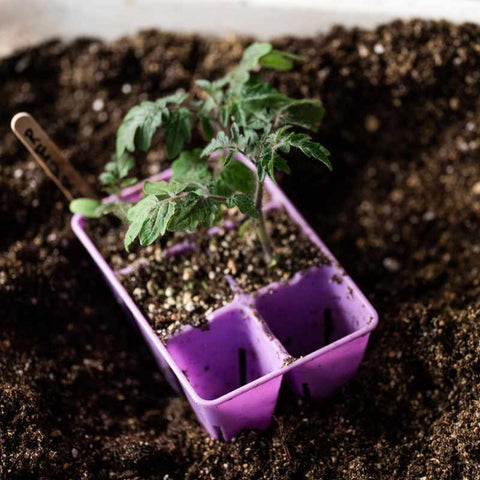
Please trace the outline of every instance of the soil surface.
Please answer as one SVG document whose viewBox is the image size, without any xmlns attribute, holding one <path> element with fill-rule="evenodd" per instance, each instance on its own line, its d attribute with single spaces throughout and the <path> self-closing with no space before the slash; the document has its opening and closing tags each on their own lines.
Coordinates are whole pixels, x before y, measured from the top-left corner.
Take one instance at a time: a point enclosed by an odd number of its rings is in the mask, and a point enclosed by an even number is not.
<svg viewBox="0 0 480 480">
<path fill-rule="evenodd" d="M 357 377 L 334 398 L 324 403 L 304 402 L 283 390 L 273 423 L 267 432 L 244 432 L 227 445 L 210 439 L 196 420 L 185 398 L 174 394 L 158 371 L 148 350 L 127 321 L 86 252 L 70 231 L 67 209 L 60 195 L 9 131 L 10 116 L 23 109 L 32 113 L 69 155 L 73 163 L 92 184 L 114 149 L 114 133 L 125 112 L 142 98 L 154 98 L 191 85 L 194 78 L 218 76 L 237 61 L 247 40 L 217 40 L 149 32 L 108 44 L 86 39 L 67 44 L 56 40 L 0 61 L 0 150 L 1 288 L 0 371 L 0 477 L 7 479 L 182 479 L 298 478 L 321 479 L 480 479 L 480 135 L 480 27 L 414 21 L 390 24 L 373 31 L 334 29 L 327 35 L 303 40 L 282 38 L 275 44 L 303 56 L 308 61 L 290 73 L 270 75 L 276 84 L 291 95 L 321 96 L 327 112 L 320 138 L 333 154 L 334 174 L 309 160 L 294 160 L 292 173 L 281 185 L 379 311 L 380 319 Z M 160 142 L 141 164 L 140 177 L 152 174 L 166 166 Z"/>
<path fill-rule="evenodd" d="M 284 210 L 270 210 L 265 213 L 265 222 L 274 248 L 275 256 L 270 267 L 266 262 L 253 224 L 235 209 L 225 210 L 224 223 L 232 228 L 218 227 L 193 233 L 178 232 L 168 233 L 158 242 L 145 248 L 137 246 L 133 253 L 126 253 L 122 243 L 126 225 L 112 225 L 111 219 L 93 220 L 87 226 L 91 237 L 154 329 L 163 341 L 187 324 L 207 328 L 206 316 L 232 301 L 235 293 L 241 291 L 250 293 L 275 282 L 287 282 L 298 272 L 317 266 L 330 265 L 331 261 L 311 241 L 288 216 Z"/>
</svg>

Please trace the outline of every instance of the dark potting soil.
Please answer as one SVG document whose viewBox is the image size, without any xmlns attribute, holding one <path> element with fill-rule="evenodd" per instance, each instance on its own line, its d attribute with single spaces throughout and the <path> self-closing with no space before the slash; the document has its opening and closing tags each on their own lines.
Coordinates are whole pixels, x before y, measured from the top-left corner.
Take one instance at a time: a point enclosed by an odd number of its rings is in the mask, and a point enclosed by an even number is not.
<svg viewBox="0 0 480 480">
<path fill-rule="evenodd" d="M 111 221 L 91 222 L 89 228 L 92 237 L 109 264 L 117 271 L 120 280 L 142 311 L 160 338 L 164 339 L 176 332 L 185 324 L 207 328 L 206 315 L 233 301 L 234 292 L 226 277 L 234 281 L 242 292 L 254 292 L 274 282 L 285 282 L 292 278 L 294 274 L 311 267 L 329 264 L 329 260 L 291 220 L 283 210 L 271 210 L 266 213 L 266 227 L 270 235 L 276 256 L 270 268 L 266 263 L 252 222 L 244 223 L 245 218 L 238 217 L 238 212 L 232 211 L 230 217 L 237 217 L 237 227 L 228 229 L 220 228 L 209 236 L 207 231 L 189 234 L 167 234 L 162 241 L 145 248 L 137 247 L 133 253 L 127 254 L 123 247 L 124 225 L 111 229 Z M 187 243 L 194 243 L 196 247 L 175 255 L 164 254 L 169 248 Z"/>
<path fill-rule="evenodd" d="M 407 479 L 480 479 L 480 260 L 479 227 L 480 217 L 480 27 L 414 21 L 407 23 L 396 22 L 371 31 L 334 29 L 327 35 L 303 40 L 283 38 L 275 44 L 305 57 L 306 63 L 289 73 L 270 76 L 288 94 L 321 96 L 328 111 L 319 137 L 333 153 L 334 174 L 308 160 L 294 159 L 292 173 L 281 185 L 379 311 L 380 319 L 357 377 L 335 397 L 324 403 L 304 402 L 283 390 L 271 427 L 266 433 L 244 432 L 228 445 L 211 440 L 197 422 L 185 398 L 173 393 L 159 373 L 144 343 L 130 326 L 89 257 L 70 231 L 68 213 L 61 197 L 9 131 L 10 116 L 21 110 L 30 111 L 69 155 L 75 165 L 92 184 L 113 150 L 115 130 L 126 111 L 141 98 L 153 98 L 191 85 L 193 78 L 214 77 L 236 62 L 246 42 L 237 39 L 217 40 L 149 32 L 108 44 L 92 40 L 47 43 L 0 61 L 1 252 L 0 259 L 0 477 L 7 479 L 49 478 L 142 479 L 212 478 Z M 160 138 L 153 151 L 139 162 L 141 178 L 166 167 Z"/>
</svg>

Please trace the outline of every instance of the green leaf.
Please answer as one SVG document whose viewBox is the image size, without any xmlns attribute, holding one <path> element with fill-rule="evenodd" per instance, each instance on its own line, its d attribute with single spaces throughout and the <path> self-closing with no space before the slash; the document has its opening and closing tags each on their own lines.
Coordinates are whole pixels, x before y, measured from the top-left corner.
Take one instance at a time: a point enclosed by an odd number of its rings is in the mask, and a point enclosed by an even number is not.
<svg viewBox="0 0 480 480">
<path fill-rule="evenodd" d="M 242 105 L 238 102 L 234 102 L 231 107 L 231 114 L 234 118 L 235 122 L 239 125 L 245 127 L 247 123 L 247 118 L 245 110 L 244 110 Z"/>
<path fill-rule="evenodd" d="M 147 195 L 134 206 L 129 209 L 127 215 L 127 219 L 131 223 L 126 233 L 124 242 L 127 252 L 134 241 L 138 236 L 142 245 L 147 245 L 153 243 L 159 236 L 164 234 L 168 226 L 170 220 L 174 214 L 176 208 L 175 203 L 167 199 L 161 200 L 154 195 Z"/>
<path fill-rule="evenodd" d="M 114 183 L 117 179 L 115 173 L 109 172 L 110 171 L 105 171 L 100 174 L 98 178 L 99 178 L 100 183 L 101 183 L 105 185 L 110 185 Z"/>
<path fill-rule="evenodd" d="M 238 67 L 228 74 L 228 78 L 232 84 L 238 87 L 247 82 L 250 77 L 250 71 L 258 69 L 260 66 L 260 59 L 271 51 L 273 47 L 268 43 L 255 42 L 245 49 L 242 59 Z"/>
<path fill-rule="evenodd" d="M 213 138 L 214 134 L 214 129 L 213 129 L 210 117 L 207 115 L 202 115 L 204 114 L 200 115 L 200 124 L 202 133 L 206 140 L 209 141 Z"/>
<path fill-rule="evenodd" d="M 224 160 L 224 164 L 225 166 L 229 164 L 237 152 L 236 149 L 233 148 L 228 151 L 226 156 Z"/>
<path fill-rule="evenodd" d="M 195 84 L 199 86 L 204 90 L 209 93 L 211 91 L 212 87 L 212 82 L 208 80 L 204 79 L 199 79 L 195 81 Z"/>
<path fill-rule="evenodd" d="M 252 199 L 246 195 L 241 193 L 236 193 L 227 198 L 227 204 L 228 208 L 237 207 L 243 213 L 248 215 L 254 218 L 259 218 L 259 214 L 255 207 L 255 205 Z"/>
<path fill-rule="evenodd" d="M 132 222 L 129 226 L 125 234 L 124 241 L 124 246 L 126 251 L 130 253 L 130 248 L 132 244 L 138 236 L 143 225 L 144 221 L 137 220 L 137 221 Z"/>
<path fill-rule="evenodd" d="M 273 149 L 271 145 L 265 144 L 262 149 L 259 158 L 261 169 L 259 172 L 259 177 L 260 181 L 263 181 L 265 177 L 265 174 L 267 174 L 275 181 L 274 171 L 275 161 L 275 154 Z"/>
<path fill-rule="evenodd" d="M 117 170 L 117 166 L 116 157 L 114 153 L 112 156 L 111 154 L 111 161 L 110 161 L 106 164 L 104 169 L 106 173 L 107 172 L 116 172 Z"/>
<path fill-rule="evenodd" d="M 116 152 L 119 157 L 123 155 L 126 150 L 133 152 L 137 146 L 141 151 L 147 151 L 150 147 L 152 138 L 157 129 L 161 124 L 164 119 L 168 117 L 169 113 L 163 102 L 144 101 L 139 105 L 135 106 L 128 112 L 118 130 L 116 141 Z"/>
<path fill-rule="evenodd" d="M 264 56 L 271 52 L 273 48 L 271 44 L 267 43 L 255 42 L 245 49 L 242 59 L 240 63 L 240 67 L 245 69 L 252 70 L 258 68 L 260 59 Z"/>
<path fill-rule="evenodd" d="M 238 146 L 240 149 L 248 154 L 254 150 L 257 145 L 259 141 L 259 137 L 258 133 L 254 130 L 250 128 L 243 128 L 243 135 L 240 136 L 238 140 Z"/>
<path fill-rule="evenodd" d="M 233 161 L 224 167 L 224 168 L 220 176 L 222 182 L 232 190 L 241 192 L 252 196 L 256 187 L 256 180 L 255 173 L 244 164 L 239 161 Z"/>
<path fill-rule="evenodd" d="M 294 63 L 283 55 L 282 52 L 273 49 L 270 53 L 262 57 L 259 62 L 261 67 L 275 70 L 280 71 L 290 71 L 293 67 Z"/>
<path fill-rule="evenodd" d="M 202 157 L 207 157 L 211 155 L 215 152 L 219 150 L 223 150 L 232 147 L 232 142 L 230 138 L 222 131 L 220 131 L 215 138 L 212 139 L 203 150 L 201 154 Z"/>
<path fill-rule="evenodd" d="M 146 213 L 156 204 L 157 200 L 154 195 L 148 195 L 139 201 L 132 207 L 128 211 L 127 217 L 129 222 L 132 223 L 136 219 L 140 219 Z"/>
<path fill-rule="evenodd" d="M 98 217 L 109 214 L 113 214 L 119 218 L 122 222 L 127 222 L 127 212 L 131 204 L 127 202 L 114 201 L 112 202 L 102 203 L 96 210 L 95 212 Z"/>
<path fill-rule="evenodd" d="M 329 158 L 330 156 L 330 152 L 320 144 L 313 141 L 309 135 L 301 133 L 297 133 L 291 132 L 282 139 L 283 142 L 291 146 L 299 149 L 306 156 L 310 158 L 314 158 L 320 161 L 326 165 L 332 171 L 332 166 Z"/>
<path fill-rule="evenodd" d="M 121 156 L 126 150 L 133 152 L 136 147 L 143 151 L 147 151 L 150 147 L 152 138 L 154 134 L 163 121 L 169 117 L 168 104 L 181 104 L 189 95 L 183 92 L 179 92 L 154 101 L 145 101 L 129 110 L 124 119 L 117 132 L 116 145 L 117 156 Z"/>
<path fill-rule="evenodd" d="M 295 61 L 298 62 L 302 62 L 303 60 L 300 56 L 286 52 L 281 51 L 274 49 L 268 53 L 260 58 L 259 63 L 262 68 L 267 68 L 279 71 L 288 71 L 292 69 Z"/>
<path fill-rule="evenodd" d="M 125 151 L 122 155 L 112 155 L 112 160 L 105 165 L 105 170 L 99 176 L 100 183 L 107 186 L 104 190 L 114 193 L 118 193 L 118 189 L 132 184 L 136 182 L 136 178 L 126 179 L 130 170 L 134 165 L 134 159 Z"/>
<path fill-rule="evenodd" d="M 115 164 L 118 177 L 120 179 L 126 178 L 129 172 L 133 167 L 135 163 L 133 157 L 126 152 L 119 155 L 115 155 Z"/>
<path fill-rule="evenodd" d="M 157 182 L 145 182 L 143 189 L 144 193 L 151 195 L 156 195 L 174 197 L 179 193 L 183 192 L 186 188 L 187 184 L 180 183 L 173 181 L 168 182 L 164 181 L 159 181 Z"/>
<path fill-rule="evenodd" d="M 138 179 L 134 177 L 130 178 L 129 178 L 122 180 L 121 184 L 120 184 L 122 188 L 124 188 L 133 185 L 138 182 Z"/>
<path fill-rule="evenodd" d="M 99 200 L 87 198 L 77 198 L 70 202 L 69 208 L 72 213 L 76 214 L 80 214 L 86 217 L 91 218 L 98 218 L 99 216 L 96 211 L 101 204 Z"/>
<path fill-rule="evenodd" d="M 171 201 L 167 201 L 159 201 L 156 208 L 152 209 L 151 214 L 144 223 L 140 231 L 139 236 L 140 243 L 143 247 L 151 244 L 160 236 L 164 235 L 167 229 L 169 221 L 174 215 L 176 208 L 176 203 Z"/>
<path fill-rule="evenodd" d="M 212 174 L 208 167 L 208 161 L 204 158 L 202 158 L 202 152 L 199 148 L 194 150 L 182 152 L 178 158 L 172 163 L 172 180 L 179 182 L 193 182 L 208 183 L 212 176 Z"/>
<path fill-rule="evenodd" d="M 284 158 L 279 155 L 275 155 L 274 161 L 274 165 L 275 169 L 284 173 L 289 174 L 291 173 L 291 170 L 285 158 Z"/>
<path fill-rule="evenodd" d="M 186 108 L 182 107 L 172 112 L 166 125 L 165 135 L 167 155 L 170 158 L 176 157 L 182 150 L 185 143 L 189 142 L 191 139 L 191 122 L 194 115 Z"/>
<path fill-rule="evenodd" d="M 234 143 L 238 143 L 238 140 L 240 136 L 240 130 L 238 124 L 234 123 L 231 126 L 230 130 L 230 134 L 234 142 Z"/>
<path fill-rule="evenodd" d="M 220 109 L 220 113 L 221 121 L 222 124 L 225 128 L 228 124 L 229 118 L 229 107 L 226 105 L 222 105 Z"/>
<path fill-rule="evenodd" d="M 317 131 L 324 115 L 324 110 L 322 102 L 317 99 L 303 99 L 291 101 L 293 102 L 283 109 L 283 119 L 285 123 L 296 125 L 315 132 Z"/>
<path fill-rule="evenodd" d="M 289 105 L 293 100 L 280 92 L 272 86 L 266 83 L 252 82 L 248 82 L 242 90 L 241 97 L 237 100 L 244 110 L 251 112 L 261 110 L 265 113 L 265 107 L 271 110 L 275 110 Z"/>
<path fill-rule="evenodd" d="M 207 198 L 191 193 L 182 201 L 177 203 L 177 210 L 169 225 L 169 230 L 176 231 L 195 230 L 198 226 L 200 224 L 207 228 L 213 225 L 217 219 L 220 208 L 217 202 L 210 198 Z"/>
<path fill-rule="evenodd" d="M 159 104 L 167 105 L 172 103 L 177 105 L 182 103 L 187 99 L 188 95 L 188 93 L 179 91 L 181 92 L 178 92 L 159 99 L 156 102 Z"/>
<path fill-rule="evenodd" d="M 266 133 L 270 132 L 272 128 L 272 122 L 275 115 L 275 111 L 270 111 L 266 109 L 260 109 L 256 111 L 252 111 L 247 124 L 248 130 L 253 131 L 262 131 Z"/>
</svg>

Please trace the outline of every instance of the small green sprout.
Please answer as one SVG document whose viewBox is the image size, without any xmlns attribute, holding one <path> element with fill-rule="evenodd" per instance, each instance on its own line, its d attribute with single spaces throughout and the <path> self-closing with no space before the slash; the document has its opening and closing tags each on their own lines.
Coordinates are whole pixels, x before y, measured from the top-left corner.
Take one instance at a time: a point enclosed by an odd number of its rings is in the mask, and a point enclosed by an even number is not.
<svg viewBox="0 0 480 480">
<path fill-rule="evenodd" d="M 144 246 L 151 244 L 168 231 L 192 231 L 202 227 L 207 228 L 219 223 L 223 213 L 221 205 L 237 208 L 255 223 L 267 263 L 271 262 L 273 255 L 270 238 L 266 229 L 263 210 L 264 184 L 267 175 L 274 181 L 277 170 L 288 174 L 290 170 L 284 155 L 295 149 L 331 168 L 329 152 L 306 132 L 317 132 L 324 113 L 322 102 L 317 99 L 296 99 L 288 97 L 269 84 L 260 81 L 257 74 L 263 68 L 286 72 L 302 59 L 295 55 L 277 50 L 267 43 L 253 43 L 245 51 L 239 65 L 225 76 L 215 81 L 197 80 L 189 94 L 181 92 L 153 101 L 145 101 L 134 107 L 128 112 L 117 132 L 115 155 L 99 178 L 106 191 L 114 196 L 111 202 L 103 203 L 89 199 L 76 199 L 71 204 L 71 211 L 95 218 L 107 213 L 113 213 L 129 224 L 125 237 L 125 247 L 128 251 L 136 239 Z M 169 182 L 145 182 L 143 198 L 134 204 L 122 201 L 121 190 L 137 180 L 128 176 L 135 163 L 129 154 L 138 150 L 145 152 L 150 149 L 153 136 L 162 129 L 168 157 L 174 159 L 172 164 L 173 174 Z M 205 141 L 204 149 L 183 150 L 191 140 L 193 127 L 198 127 Z M 236 154 L 242 154 L 252 162 L 253 170 L 237 159 Z M 303 131 L 295 132 L 294 127 L 300 127 Z"/>
</svg>

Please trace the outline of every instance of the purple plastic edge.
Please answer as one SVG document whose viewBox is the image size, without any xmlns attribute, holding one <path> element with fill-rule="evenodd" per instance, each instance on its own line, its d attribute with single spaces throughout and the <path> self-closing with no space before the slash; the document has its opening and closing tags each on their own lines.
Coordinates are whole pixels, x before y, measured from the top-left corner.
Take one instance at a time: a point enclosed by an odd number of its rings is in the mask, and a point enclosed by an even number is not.
<svg viewBox="0 0 480 480">
<path fill-rule="evenodd" d="M 157 349 L 177 377 L 182 386 L 196 403 L 203 406 L 213 406 L 221 404 L 270 380 L 284 374 L 297 367 L 304 364 L 317 357 L 321 353 L 325 353 L 353 340 L 368 334 L 375 329 L 378 323 L 378 314 L 369 301 L 332 254 L 315 232 L 282 191 L 273 181 L 266 178 L 266 189 L 273 199 L 269 203 L 282 205 L 290 216 L 310 239 L 332 262 L 342 275 L 342 280 L 353 289 L 370 313 L 371 321 L 363 327 L 342 338 L 308 354 L 281 368 L 256 379 L 249 383 L 212 400 L 206 400 L 197 394 L 184 374 L 177 366 L 167 349 L 134 302 L 117 277 L 85 231 L 84 226 L 85 218 L 79 214 L 72 215 L 71 224 L 72 229 L 91 256 L 119 297 L 132 314 L 147 342 Z M 160 180 L 170 177 L 172 172 L 168 169 L 124 190 L 123 197 L 135 192 L 147 181 Z M 301 280 L 306 271 L 299 271 L 287 283 L 292 285 Z M 245 305 L 247 301 L 243 294 L 235 296 L 230 305 L 236 302 Z M 241 154 L 235 156 L 252 169 L 252 163 Z M 286 282 L 275 282 L 263 287 L 260 291 L 269 288 L 275 288 Z M 214 315 L 210 314 L 205 317 L 210 321 Z M 264 321 L 266 329 L 270 330 Z M 111 199 L 111 196 L 103 200 Z"/>
</svg>

